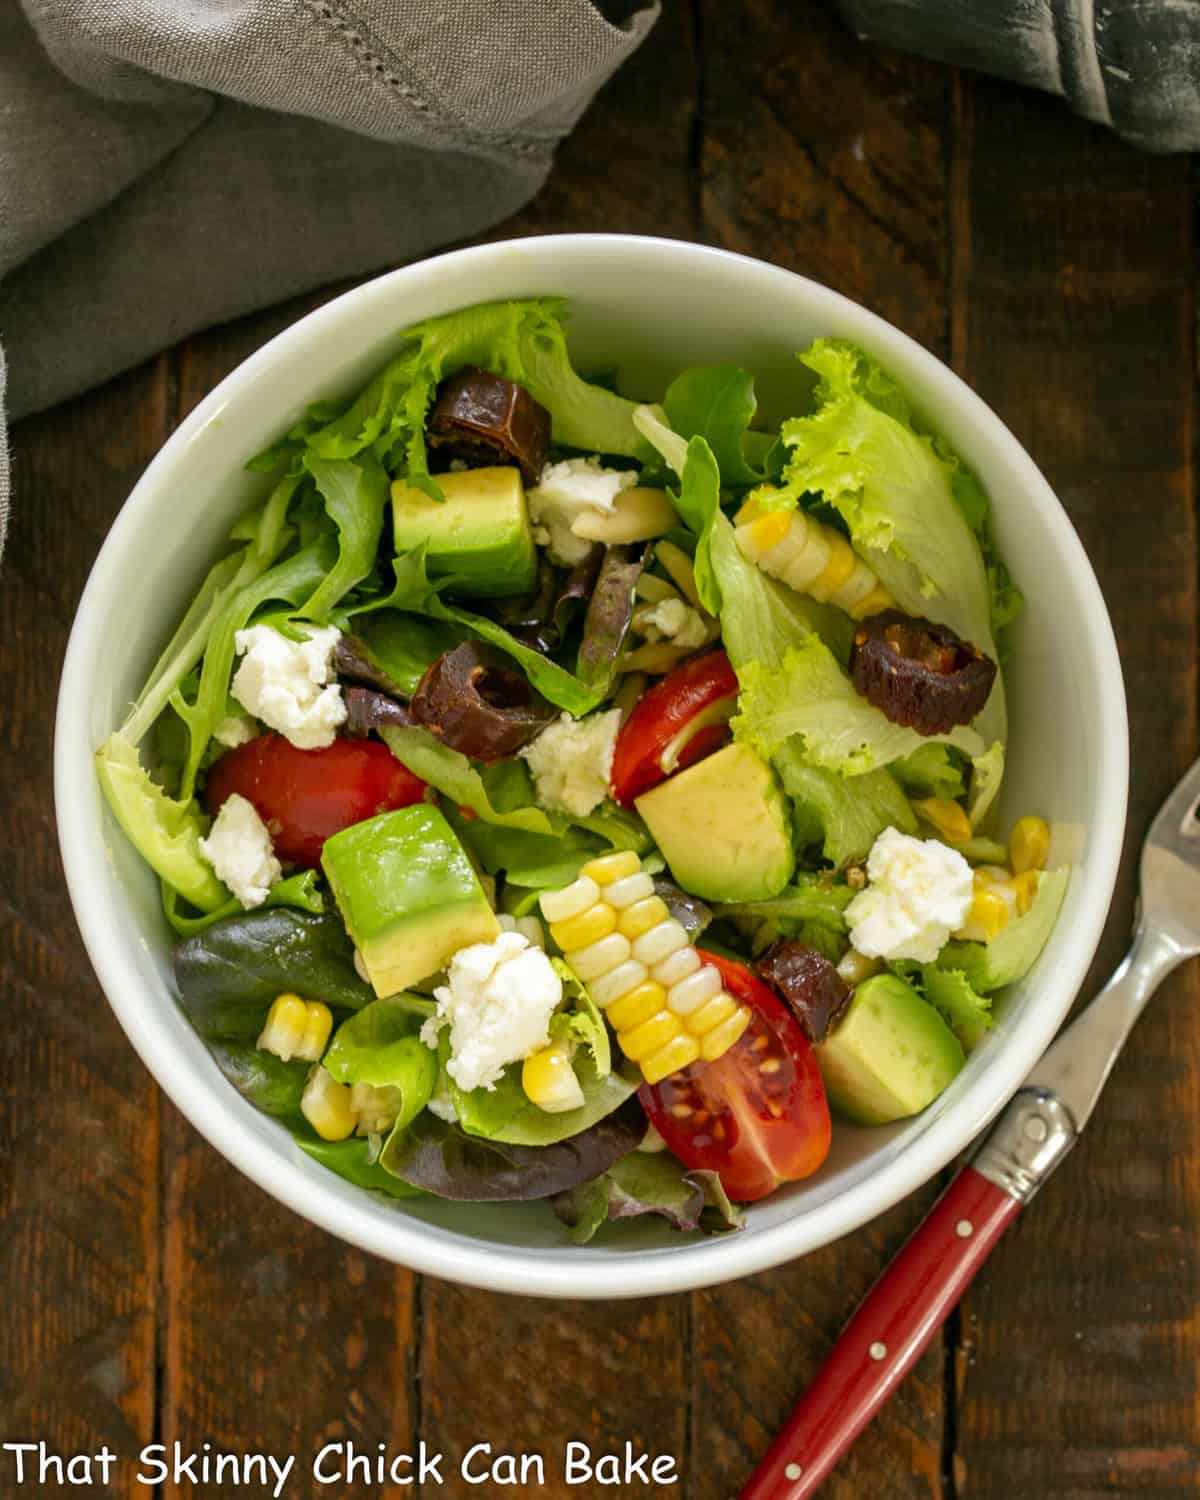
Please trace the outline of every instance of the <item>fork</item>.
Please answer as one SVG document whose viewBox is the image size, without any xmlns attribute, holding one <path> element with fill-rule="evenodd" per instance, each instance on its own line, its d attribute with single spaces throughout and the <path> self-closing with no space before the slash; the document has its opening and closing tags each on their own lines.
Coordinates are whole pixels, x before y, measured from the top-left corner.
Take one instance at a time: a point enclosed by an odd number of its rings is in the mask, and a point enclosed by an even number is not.
<svg viewBox="0 0 1200 1500">
<path fill-rule="evenodd" d="M 1198 760 L 1173 790 L 1155 818 L 1141 852 L 1138 911 L 1131 949 L 1104 988 L 1048 1049 L 976 1150 L 855 1312 L 824 1365 L 742 1491 L 739 1500 L 805 1500 L 909 1372 L 984 1263 L 996 1242 L 1068 1153 L 1090 1117 L 1113 1066 L 1136 1020 L 1167 973 L 1200 952 L 1200 767 Z"/>
</svg>

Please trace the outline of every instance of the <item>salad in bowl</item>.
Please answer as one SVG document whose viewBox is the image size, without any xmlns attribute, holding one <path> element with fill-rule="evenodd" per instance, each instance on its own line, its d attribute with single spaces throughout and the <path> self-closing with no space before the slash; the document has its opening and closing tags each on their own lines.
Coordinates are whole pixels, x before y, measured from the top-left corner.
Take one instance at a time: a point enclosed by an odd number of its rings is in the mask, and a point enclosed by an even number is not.
<svg viewBox="0 0 1200 1500">
<path fill-rule="evenodd" d="M 869 1128 L 918 1115 L 946 1089 L 989 1028 L 996 994 L 1025 975 L 1051 932 L 1068 883 L 1037 808 L 996 827 L 1007 740 L 1003 664 L 1021 597 L 992 541 L 987 493 L 942 437 L 921 424 L 890 374 L 853 342 L 821 338 L 798 354 L 795 412 L 771 431 L 758 426 L 753 372 L 731 364 L 683 369 L 652 402 L 637 403 L 571 365 L 562 301 L 540 298 L 471 306 L 409 328 L 399 354 L 350 400 L 317 402 L 248 467 L 269 476 L 264 499 L 237 522 L 124 722 L 96 751 L 97 776 L 118 823 L 160 881 L 180 1004 L 230 1083 L 329 1170 L 375 1194 L 485 1202 L 550 1199 L 569 1236 L 585 1243 L 607 1222 L 653 1213 L 684 1232 L 736 1229 L 743 1206 L 820 1170 L 839 1117 Z"/>
</svg>

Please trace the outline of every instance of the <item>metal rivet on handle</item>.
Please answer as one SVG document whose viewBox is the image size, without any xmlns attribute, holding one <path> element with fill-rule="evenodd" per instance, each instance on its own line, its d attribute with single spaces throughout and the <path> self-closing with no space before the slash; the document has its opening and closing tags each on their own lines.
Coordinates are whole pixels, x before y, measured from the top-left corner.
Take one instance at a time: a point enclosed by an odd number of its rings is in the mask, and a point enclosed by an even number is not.
<svg viewBox="0 0 1200 1500">
<path fill-rule="evenodd" d="M 884 1343 L 876 1341 L 871 1344 L 868 1351 L 871 1359 L 877 1361 L 881 1361 L 887 1356 L 887 1348 Z"/>
<path fill-rule="evenodd" d="M 956 1234 L 961 1238 L 968 1238 L 972 1235 L 974 1227 L 970 1220 L 962 1219 L 956 1223 Z"/>
<path fill-rule="evenodd" d="M 791 1481 L 801 1479 L 803 1471 L 801 1466 L 793 1462 L 786 1465 L 784 1472 L 785 1477 Z"/>
<path fill-rule="evenodd" d="M 1038 1115 L 1033 1115 L 1026 1122 L 1024 1127 L 1027 1138 L 1036 1143 L 1042 1143 L 1047 1139 L 1048 1127 L 1045 1119 Z"/>
</svg>

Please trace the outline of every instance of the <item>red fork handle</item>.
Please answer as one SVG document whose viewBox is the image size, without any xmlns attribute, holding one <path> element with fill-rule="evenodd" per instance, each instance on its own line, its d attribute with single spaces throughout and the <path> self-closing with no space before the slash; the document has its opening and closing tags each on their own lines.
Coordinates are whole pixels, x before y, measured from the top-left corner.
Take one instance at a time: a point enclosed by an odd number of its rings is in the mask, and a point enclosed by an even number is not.
<svg viewBox="0 0 1200 1500">
<path fill-rule="evenodd" d="M 825 1476 L 911 1369 L 1024 1204 L 969 1166 L 962 1169 L 875 1285 L 843 1331 L 826 1362 L 740 1494 L 740 1500 L 803 1500 L 815 1494 Z"/>
</svg>

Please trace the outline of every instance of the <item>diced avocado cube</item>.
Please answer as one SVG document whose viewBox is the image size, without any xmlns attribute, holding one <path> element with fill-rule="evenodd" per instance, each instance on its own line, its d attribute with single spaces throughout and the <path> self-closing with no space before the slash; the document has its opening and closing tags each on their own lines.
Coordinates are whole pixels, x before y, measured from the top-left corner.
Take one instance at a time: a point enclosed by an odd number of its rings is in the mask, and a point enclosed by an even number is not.
<svg viewBox="0 0 1200 1500">
<path fill-rule="evenodd" d="M 862 1125 L 879 1125 L 917 1114 L 942 1093 L 964 1065 L 964 1050 L 939 1013 L 899 977 L 881 973 L 858 986 L 849 1006 L 833 1033 L 815 1049 L 831 1106 L 849 1119 Z"/>
<path fill-rule="evenodd" d="M 748 746 L 736 742 L 675 775 L 636 799 L 636 806 L 680 887 L 707 900 L 738 902 L 762 900 L 778 894 L 791 878 L 795 863 L 790 824 L 785 801 L 770 767 Z"/>
<path fill-rule="evenodd" d="M 425 542 L 430 576 L 457 576 L 456 593 L 484 597 L 519 596 L 533 591 L 538 563 L 520 470 L 514 466 L 497 466 L 442 473 L 435 477 L 445 499 L 440 502 L 399 479 L 392 486 L 395 548 L 401 554 Z"/>
<path fill-rule="evenodd" d="M 496 938 L 500 926 L 462 847 L 440 811 L 427 804 L 415 804 L 353 825 L 325 840 L 321 862 L 348 931 L 359 951 L 374 989 L 379 997 L 390 996 L 442 969 L 459 948 Z"/>
</svg>

